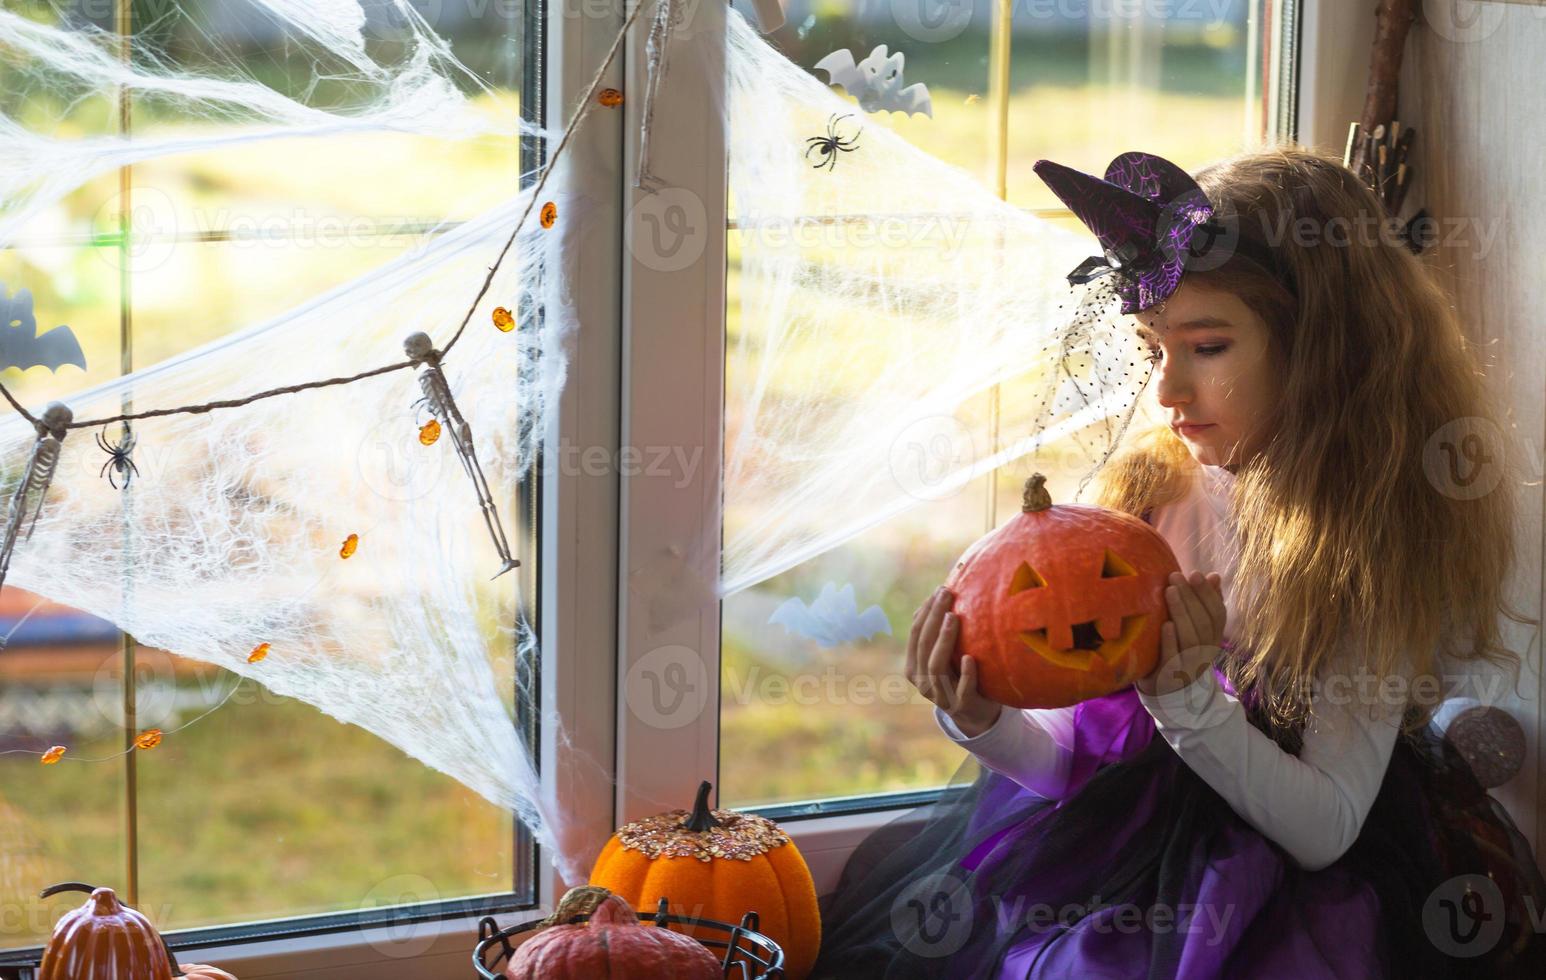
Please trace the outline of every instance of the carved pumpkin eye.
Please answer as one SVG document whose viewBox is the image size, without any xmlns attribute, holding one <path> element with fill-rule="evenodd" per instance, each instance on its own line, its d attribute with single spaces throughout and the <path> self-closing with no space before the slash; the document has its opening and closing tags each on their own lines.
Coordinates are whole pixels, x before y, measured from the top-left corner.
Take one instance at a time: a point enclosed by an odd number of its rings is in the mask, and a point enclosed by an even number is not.
<svg viewBox="0 0 1546 980">
<path fill-rule="evenodd" d="M 1123 559 L 1108 548 L 1105 552 L 1103 567 L 1101 574 L 1101 578 L 1111 578 L 1133 576 L 1138 574 L 1134 566 Z"/>
<path fill-rule="evenodd" d="M 1029 589 L 1045 587 L 1046 581 L 1025 562 L 1021 563 L 1011 578 L 1008 594 L 1012 596 Z"/>
</svg>

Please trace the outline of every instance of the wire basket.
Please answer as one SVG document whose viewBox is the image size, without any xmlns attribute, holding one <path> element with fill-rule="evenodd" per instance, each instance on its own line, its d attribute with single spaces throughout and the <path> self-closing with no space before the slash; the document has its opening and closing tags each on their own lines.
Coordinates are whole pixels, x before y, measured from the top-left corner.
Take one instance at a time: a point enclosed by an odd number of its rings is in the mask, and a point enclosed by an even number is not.
<svg viewBox="0 0 1546 980">
<path fill-rule="evenodd" d="M 721 957 L 722 976 L 736 980 L 784 980 L 784 952 L 776 942 L 758 931 L 759 917 L 757 911 L 747 912 L 738 926 L 715 920 L 674 915 L 668 912 L 668 898 L 661 897 L 656 911 L 637 913 L 641 922 L 652 922 L 662 929 L 673 925 L 710 930 L 725 934 L 725 938 L 697 936 L 693 937 Z M 516 947 L 508 940 L 519 933 L 535 930 L 543 920 L 537 919 L 500 929 L 493 916 L 486 916 L 479 923 L 479 940 L 473 954 L 473 962 L 478 976 L 484 980 L 504 980 L 504 973 L 496 971 L 513 956 Z M 590 918 L 588 914 L 575 916 L 573 924 L 586 922 Z M 494 953 L 492 964 L 488 962 L 490 952 Z"/>
</svg>

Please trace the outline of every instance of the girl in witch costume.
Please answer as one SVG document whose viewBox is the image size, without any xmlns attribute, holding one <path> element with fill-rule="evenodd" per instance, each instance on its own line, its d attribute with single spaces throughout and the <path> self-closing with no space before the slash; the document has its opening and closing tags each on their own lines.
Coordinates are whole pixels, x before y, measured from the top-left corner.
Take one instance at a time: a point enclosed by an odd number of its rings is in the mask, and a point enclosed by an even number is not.
<svg viewBox="0 0 1546 980">
<path fill-rule="evenodd" d="M 1042 160 L 1035 170 L 1098 238 L 1103 255 L 1082 262 L 1069 279 L 1111 289 L 1150 353 L 1156 397 L 1169 424 L 1131 440 L 1100 470 L 1098 504 L 1145 518 L 1170 544 L 1184 574 L 1172 576 L 1159 667 L 1135 685 L 1067 708 L 1015 710 L 982 697 L 971 657 L 952 665 L 957 629 L 945 588 L 919 607 L 908 644 L 908 676 L 933 703 L 940 729 L 972 754 L 942 797 L 875 832 L 855 850 L 826 905 L 818 978 L 1169 978 L 1546 976 L 1546 885 L 1527 842 L 1432 719 L 1476 659 L 1517 671 L 1519 657 L 1502 645 L 1500 614 L 1537 627 L 1502 599 L 1512 557 L 1517 459 L 1447 297 L 1397 235 L 1367 231 L 1388 226 L 1378 196 L 1338 161 L 1291 145 L 1243 155 L 1191 175 L 1145 152 L 1120 155 L 1100 178 Z"/>
</svg>

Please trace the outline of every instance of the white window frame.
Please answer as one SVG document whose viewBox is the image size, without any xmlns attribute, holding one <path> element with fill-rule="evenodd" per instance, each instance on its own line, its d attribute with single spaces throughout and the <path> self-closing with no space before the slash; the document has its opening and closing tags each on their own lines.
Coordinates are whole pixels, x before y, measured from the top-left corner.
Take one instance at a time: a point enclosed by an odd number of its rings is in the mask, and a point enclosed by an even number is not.
<svg viewBox="0 0 1546 980">
<path fill-rule="evenodd" d="M 624 437 L 627 445 L 706 447 L 697 479 L 678 487 L 642 480 L 624 480 L 620 556 L 628 573 L 647 567 L 674 548 L 693 560 L 692 542 L 718 539 L 725 346 L 723 235 L 706 243 L 703 261 L 687 270 L 660 273 L 629 254 L 624 277 Z M 707 710 L 696 724 L 663 731 L 633 716 L 619 697 L 618 815 L 624 821 L 690 802 L 699 780 L 716 769 L 719 711 Z M 666 76 L 679 84 L 663 88 L 650 143 L 655 172 L 705 202 L 711 227 L 724 227 L 723 137 L 716 101 L 678 76 Z M 646 626 L 648 611 L 639 597 L 621 596 L 619 676 L 663 644 L 684 644 L 701 651 L 712 705 L 718 703 L 720 669 L 718 608 L 707 609 L 655 636 Z M 870 832 L 906 812 L 906 807 L 839 815 L 784 820 L 781 824 L 796 842 L 810 865 L 819 894 L 832 889 L 851 850 Z M 1301 93 L 1312 75 L 1303 68 L 1331 37 L 1338 56 L 1366 67 L 1369 44 L 1346 50 L 1366 12 L 1356 4 L 1303 0 L 1298 42 Z M 1324 66 L 1312 76 L 1339 85 L 1351 84 L 1345 74 Z M 637 119 L 630 115 L 627 141 L 630 168 L 637 150 Z M 1344 93 L 1313 93 L 1313 106 L 1335 105 Z M 644 234 L 642 225 L 625 219 L 626 236 Z M 1285 133 L 1296 133 L 1295 120 L 1283 118 L 1278 125 Z M 711 576 L 717 566 L 698 563 L 691 570 Z M 1358 77 L 1353 102 L 1361 104 L 1363 78 Z M 1328 119 L 1326 128 L 1345 130 L 1345 121 Z M 1306 142 L 1327 143 L 1327 137 L 1316 132 Z M 1285 28 L 1280 4 L 1274 27 Z M 629 188 L 629 201 L 636 204 L 642 195 Z M 1314 8 L 1313 33 L 1306 9 Z M 643 79 L 630 77 L 635 92 Z"/>
<path fill-rule="evenodd" d="M 616 729 L 613 716 L 618 573 L 618 474 L 583 465 L 584 452 L 550 453 L 539 474 L 539 634 L 543 720 L 558 718 L 568 743 L 562 750 L 547 731 L 540 733 L 542 778 L 571 817 L 570 839 L 604 841 L 616 824 L 610 781 L 615 771 Z M 619 443 L 622 168 L 623 113 L 599 107 L 576 132 L 565 152 L 567 185 L 591 210 L 555 228 L 564 237 L 562 278 L 570 284 L 579 325 L 568 345 L 568 381 L 546 437 L 549 447 L 600 447 L 613 460 Z M 245 980 L 434 980 L 470 974 L 480 915 L 459 918 L 341 930 L 318 935 L 225 944 L 177 951 L 180 962 L 212 962 Z M 602 10 L 592 0 L 548 0 L 545 91 L 549 128 L 562 129 L 613 43 L 627 12 Z M 535 883 L 539 909 L 549 909 L 566 886 L 540 851 Z M 613 62 L 601 84 L 622 89 L 626 62 L 641 56 L 646 18 L 631 33 L 627 53 Z M 561 752 L 583 754 L 586 766 L 570 770 Z M 518 919 L 508 913 L 498 918 L 504 926 Z"/>
<path fill-rule="evenodd" d="M 565 271 L 581 324 L 570 345 L 569 377 L 548 445 L 569 448 L 542 471 L 540 612 L 543 706 L 563 723 L 570 745 L 610 773 L 616 784 L 603 786 L 591 771 L 567 771 L 551 737 L 541 740 L 544 780 L 569 772 L 552 786 L 576 821 L 568 838 L 593 851 L 619 823 L 690 802 L 701 778 L 718 783 L 720 619 L 716 601 L 657 630 L 651 627 L 648 583 L 629 576 L 671 567 L 674 547 L 688 575 L 717 581 L 723 431 L 726 159 L 717 101 L 685 62 L 668 73 L 657 101 L 650 150 L 653 173 L 702 202 L 706 232 L 700 260 L 677 272 L 652 268 L 632 245 L 647 233 L 645 193 L 631 186 L 637 159 L 647 10 L 603 82 L 625 91 L 623 111 L 596 111 L 574 137 L 567 152 L 569 183 L 591 206 L 578 222 L 559 225 L 569 238 Z M 179 958 L 221 964 L 245 980 L 435 980 L 468 970 L 478 919 L 469 918 L 196 950 Z M 1359 5 L 1327 0 L 1301 0 L 1299 139 L 1308 144 L 1336 150 L 1360 104 L 1374 19 Z M 547 93 L 550 127 L 566 123 L 626 16 L 580 0 L 553 0 L 548 14 Z M 702 652 L 708 708 L 692 723 L 668 729 L 651 724 L 626 703 L 628 672 L 654 649 L 677 644 Z M 906 811 L 896 809 L 783 821 L 810 864 L 819 894 L 831 889 L 851 850 L 872 831 Z M 691 473 L 606 475 L 572 463 L 597 446 L 614 462 L 625 445 L 641 452 L 661 446 L 703 451 Z M 693 31 L 722 30 L 724 7 L 714 2 L 691 7 Z M 547 910 L 566 886 L 541 857 L 537 900 Z"/>
</svg>

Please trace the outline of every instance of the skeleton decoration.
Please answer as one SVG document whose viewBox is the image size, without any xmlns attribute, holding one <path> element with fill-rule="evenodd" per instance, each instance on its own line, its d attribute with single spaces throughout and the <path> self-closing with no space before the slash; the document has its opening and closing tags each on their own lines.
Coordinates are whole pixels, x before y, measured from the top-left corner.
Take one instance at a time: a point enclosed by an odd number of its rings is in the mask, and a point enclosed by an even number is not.
<svg viewBox="0 0 1546 980">
<path fill-rule="evenodd" d="M 29 540 L 56 469 L 67 428 L 73 417 L 71 410 L 61 402 L 50 402 L 37 425 L 37 438 L 28 463 L 12 494 L 0 554 L 0 589 L 3 585 L 23 522 L 28 522 L 27 535 Z M 31 522 L 26 516 L 31 510 Z"/>
<path fill-rule="evenodd" d="M 903 86 L 905 58 L 901 50 L 888 56 L 886 44 L 876 45 L 869 55 L 857 63 L 848 49 L 839 49 L 823 57 L 813 68 L 828 72 L 830 85 L 839 85 L 856 98 L 866 114 L 883 110 L 903 112 L 908 115 L 920 112 L 932 119 L 932 102 L 926 86 L 921 83 Z"/>
<path fill-rule="evenodd" d="M 422 406 L 438 419 L 449 434 L 464 467 L 472 481 L 490 533 L 503 565 L 493 578 L 519 566 L 519 562 L 513 558 L 496 510 L 493 497 L 475 454 L 470 427 L 455 405 L 448 382 L 440 366 L 441 354 L 433 348 L 431 339 L 424 332 L 415 332 L 405 339 L 404 348 L 410 360 L 417 365 L 417 375 L 423 396 L 413 404 L 415 408 Z"/>
</svg>

